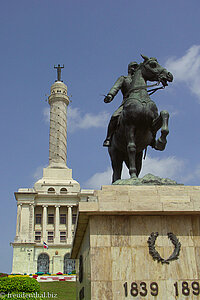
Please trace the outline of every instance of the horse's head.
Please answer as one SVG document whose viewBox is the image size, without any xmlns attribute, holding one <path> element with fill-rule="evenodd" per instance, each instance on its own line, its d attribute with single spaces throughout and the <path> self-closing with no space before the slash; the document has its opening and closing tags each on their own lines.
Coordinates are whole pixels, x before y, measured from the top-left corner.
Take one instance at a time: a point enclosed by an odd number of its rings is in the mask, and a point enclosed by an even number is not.
<svg viewBox="0 0 200 300">
<path fill-rule="evenodd" d="M 144 62 L 140 64 L 140 68 L 142 72 L 143 77 L 145 80 L 145 81 L 149 80 L 150 81 L 157 81 L 162 83 L 164 87 L 168 85 L 167 82 L 172 82 L 173 80 L 173 75 L 164 68 L 159 64 L 156 58 L 148 58 L 147 56 L 141 55 L 144 60 Z"/>
</svg>

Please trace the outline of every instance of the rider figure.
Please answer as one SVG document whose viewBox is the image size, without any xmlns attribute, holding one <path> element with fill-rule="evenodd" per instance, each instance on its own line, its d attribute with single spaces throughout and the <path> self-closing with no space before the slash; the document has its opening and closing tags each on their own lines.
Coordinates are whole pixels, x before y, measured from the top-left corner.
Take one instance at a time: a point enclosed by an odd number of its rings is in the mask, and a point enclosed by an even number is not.
<svg viewBox="0 0 200 300">
<path fill-rule="evenodd" d="M 117 127 L 119 117 L 123 109 L 123 106 L 126 99 L 126 95 L 128 94 L 135 71 L 138 66 L 138 63 L 134 61 L 134 62 L 129 63 L 128 68 L 128 76 L 120 76 L 115 83 L 108 93 L 104 100 L 105 103 L 110 103 L 114 98 L 120 89 L 123 95 L 123 99 L 122 103 L 118 109 L 114 112 L 110 120 L 108 127 L 107 136 L 103 144 L 103 146 L 108 147 L 111 145 L 111 138 Z"/>
</svg>

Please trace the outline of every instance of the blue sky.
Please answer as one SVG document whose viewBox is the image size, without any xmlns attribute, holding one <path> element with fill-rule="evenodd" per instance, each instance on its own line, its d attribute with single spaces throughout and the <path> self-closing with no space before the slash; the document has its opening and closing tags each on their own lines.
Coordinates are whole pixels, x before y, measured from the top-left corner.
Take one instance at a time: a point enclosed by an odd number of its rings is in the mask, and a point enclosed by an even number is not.
<svg viewBox="0 0 200 300">
<path fill-rule="evenodd" d="M 61 77 L 68 87 L 68 94 L 72 95 L 68 115 L 68 147 L 67 166 L 73 169 L 73 178 L 79 182 L 82 188 L 99 188 L 103 184 L 109 184 L 111 179 L 110 160 L 106 149 L 102 145 L 106 132 L 106 126 L 113 111 L 120 105 L 122 98 L 121 93 L 109 104 L 104 104 L 102 94 L 106 94 L 120 75 L 126 75 L 128 62 L 135 60 L 141 62 L 140 54 L 156 57 L 161 64 L 174 74 L 174 82 L 163 91 L 156 92 L 152 97 L 160 109 L 167 109 L 170 114 L 170 132 L 166 149 L 163 153 L 149 149 L 146 161 L 144 162 L 143 175 L 148 172 L 165 177 L 169 177 L 187 185 L 200 185 L 199 132 L 200 90 L 200 41 L 199 37 L 200 19 L 200 3 L 196 0 L 189 1 L 185 0 L 168 1 L 110 0 L 92 1 L 48 0 L 20 1 L 8 0 L 1 3 L 0 19 L 1 63 L 0 75 L 1 89 L 1 146 L 0 150 L 1 164 L 1 198 L 0 225 L 1 231 L 0 258 L 0 272 L 11 272 L 12 248 L 8 244 L 14 240 L 16 221 L 16 202 L 13 193 L 22 187 L 31 187 L 41 174 L 42 168 L 48 164 L 48 145 L 49 131 L 47 95 L 57 75 L 52 66 L 59 63 L 66 65 Z"/>
</svg>

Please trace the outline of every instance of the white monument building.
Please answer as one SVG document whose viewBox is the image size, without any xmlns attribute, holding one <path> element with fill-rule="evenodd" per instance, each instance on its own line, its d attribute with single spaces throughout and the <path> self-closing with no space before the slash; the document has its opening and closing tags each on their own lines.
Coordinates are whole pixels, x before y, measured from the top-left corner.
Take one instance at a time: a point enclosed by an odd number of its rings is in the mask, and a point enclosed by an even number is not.
<svg viewBox="0 0 200 300">
<path fill-rule="evenodd" d="M 67 95 L 67 87 L 61 80 L 60 74 L 61 68 L 59 64 L 57 68 L 58 74 L 58 79 L 51 87 L 51 93 L 48 99 L 50 107 L 50 124 L 49 147 L 49 166 L 43 169 L 43 177 L 35 183 L 34 188 L 21 188 L 14 194 L 17 202 L 17 213 L 16 236 L 12 244 L 13 248 L 13 262 L 12 273 L 26 273 L 45 272 L 56 273 L 58 272 L 67 273 L 71 271 L 75 268 L 75 262 L 69 259 L 75 227 L 77 212 L 79 201 L 92 201 L 94 190 L 80 190 L 80 184 L 72 178 L 72 170 L 68 168 L 66 164 L 67 156 L 67 107 L 69 103 L 69 99 Z M 47 243 L 48 249 L 44 248 Z"/>
</svg>

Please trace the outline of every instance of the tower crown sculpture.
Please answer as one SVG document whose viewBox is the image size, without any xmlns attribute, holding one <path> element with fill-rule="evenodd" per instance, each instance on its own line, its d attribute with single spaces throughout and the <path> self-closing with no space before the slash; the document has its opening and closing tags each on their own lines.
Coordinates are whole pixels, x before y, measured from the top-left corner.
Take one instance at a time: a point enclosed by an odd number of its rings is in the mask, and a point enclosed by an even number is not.
<svg viewBox="0 0 200 300">
<path fill-rule="evenodd" d="M 49 167 L 56 168 L 67 168 L 66 164 L 67 154 L 67 107 L 69 103 L 69 99 L 67 95 L 67 87 L 61 80 L 61 68 L 59 64 L 58 67 L 53 66 L 57 69 L 58 75 L 58 79 L 51 87 L 51 94 L 48 99 L 48 102 L 50 106 L 50 123 L 49 146 Z"/>
<path fill-rule="evenodd" d="M 54 65 L 54 68 L 57 69 L 57 80 L 55 81 L 61 81 L 61 69 L 64 68 L 64 65 L 62 66 L 61 67 L 59 63 L 57 67 Z"/>
</svg>

